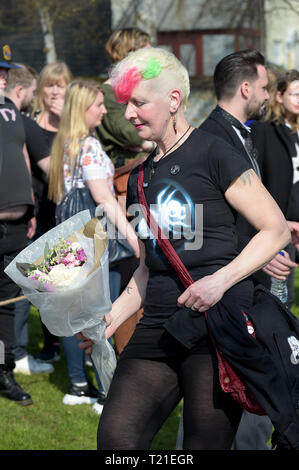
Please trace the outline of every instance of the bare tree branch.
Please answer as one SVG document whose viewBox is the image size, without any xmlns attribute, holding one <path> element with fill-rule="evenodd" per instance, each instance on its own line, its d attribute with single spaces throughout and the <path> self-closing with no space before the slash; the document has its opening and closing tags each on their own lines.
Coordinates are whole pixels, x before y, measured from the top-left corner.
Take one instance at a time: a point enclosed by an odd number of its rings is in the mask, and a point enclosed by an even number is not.
<svg viewBox="0 0 299 470">
<path fill-rule="evenodd" d="M 298 15 L 299 15 L 299 1 L 297 0 L 280 0 L 278 4 L 276 0 L 272 0 L 271 3 L 271 7 L 269 7 L 265 8 L 265 15 L 270 14 L 276 12 L 289 10 L 293 12 Z"/>
</svg>

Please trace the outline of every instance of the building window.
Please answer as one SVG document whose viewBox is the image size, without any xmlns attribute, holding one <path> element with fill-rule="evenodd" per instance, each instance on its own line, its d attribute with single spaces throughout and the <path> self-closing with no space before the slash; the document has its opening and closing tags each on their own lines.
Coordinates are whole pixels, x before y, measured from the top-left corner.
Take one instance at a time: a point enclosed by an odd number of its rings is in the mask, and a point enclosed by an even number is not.
<svg viewBox="0 0 299 470">
<path fill-rule="evenodd" d="M 260 40 L 260 31 L 246 28 L 239 30 L 227 30 L 223 29 L 215 30 L 172 31 L 160 31 L 158 34 L 158 45 L 172 51 L 186 67 L 191 77 L 211 76 L 218 61 L 226 55 L 235 51 L 249 48 L 258 49 Z"/>
<path fill-rule="evenodd" d="M 209 34 L 207 35 L 203 35 L 203 76 L 209 76 L 213 75 L 215 66 L 223 57 L 233 52 L 234 48 L 235 35 L 221 34 L 215 35 Z"/>
<path fill-rule="evenodd" d="M 196 76 L 196 46 L 193 44 L 181 44 L 180 47 L 180 58 L 183 64 L 187 69 L 189 73 L 190 76 Z"/>
</svg>

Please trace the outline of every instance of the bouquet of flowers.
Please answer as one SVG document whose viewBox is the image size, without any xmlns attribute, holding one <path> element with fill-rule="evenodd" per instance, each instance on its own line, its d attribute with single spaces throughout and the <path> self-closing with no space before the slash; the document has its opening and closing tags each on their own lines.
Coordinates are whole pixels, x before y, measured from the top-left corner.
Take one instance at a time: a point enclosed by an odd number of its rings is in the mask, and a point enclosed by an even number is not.
<svg viewBox="0 0 299 470">
<path fill-rule="evenodd" d="M 109 271 L 108 240 L 100 222 L 97 218 L 91 218 L 89 210 L 85 210 L 75 215 L 49 231 L 18 254 L 5 270 L 6 274 L 12 278 L 22 289 L 24 294 L 32 304 L 38 308 L 43 322 L 51 333 L 57 336 L 72 336 L 79 332 L 94 341 L 92 358 L 99 374 L 104 389 L 107 393 L 116 365 L 115 351 L 105 337 L 105 325 L 104 316 L 111 310 L 111 302 L 109 294 Z"/>
<path fill-rule="evenodd" d="M 81 267 L 85 262 L 87 257 L 84 251 L 78 242 L 73 242 L 60 238 L 59 242 L 50 249 L 47 241 L 46 243 L 44 253 L 44 259 L 39 265 L 26 263 L 16 263 L 17 268 L 27 277 L 30 279 L 33 287 L 40 291 L 54 292 L 60 290 L 65 290 L 66 287 L 71 286 L 79 274 Z"/>
</svg>

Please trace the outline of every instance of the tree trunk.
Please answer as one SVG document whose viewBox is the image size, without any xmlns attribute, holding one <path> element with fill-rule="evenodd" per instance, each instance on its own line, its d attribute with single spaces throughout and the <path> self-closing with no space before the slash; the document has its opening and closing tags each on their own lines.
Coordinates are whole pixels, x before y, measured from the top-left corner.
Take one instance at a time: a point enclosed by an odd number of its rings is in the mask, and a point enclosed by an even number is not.
<svg viewBox="0 0 299 470">
<path fill-rule="evenodd" d="M 156 45 L 157 39 L 157 32 L 156 9 L 156 0 L 137 0 L 136 5 L 136 15 L 135 26 L 150 34 L 152 43 L 154 45 Z"/>
<path fill-rule="evenodd" d="M 41 7 L 39 10 L 40 19 L 41 23 L 41 27 L 44 39 L 44 50 L 46 58 L 46 63 L 49 64 L 55 62 L 57 59 L 55 44 L 54 36 L 53 31 L 51 19 L 48 10 L 45 8 Z"/>
</svg>

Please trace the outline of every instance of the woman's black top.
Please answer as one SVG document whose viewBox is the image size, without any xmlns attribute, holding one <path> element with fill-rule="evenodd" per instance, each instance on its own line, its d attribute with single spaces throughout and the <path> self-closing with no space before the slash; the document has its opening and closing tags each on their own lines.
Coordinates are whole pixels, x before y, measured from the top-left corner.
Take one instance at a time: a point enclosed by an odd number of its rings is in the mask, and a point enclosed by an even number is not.
<svg viewBox="0 0 299 470">
<path fill-rule="evenodd" d="M 224 141 L 201 130 L 196 129 L 180 147 L 157 163 L 153 163 L 154 154 L 150 155 L 145 163 L 144 178 L 146 199 L 153 215 L 164 232 L 169 234 L 170 241 L 195 281 L 206 275 L 213 273 L 233 260 L 238 254 L 235 224 L 236 213 L 226 200 L 224 194 L 233 181 L 250 168 L 249 164 L 239 152 Z M 184 290 L 176 274 L 155 240 L 150 234 L 143 217 L 139 217 L 136 228 L 139 237 L 143 239 L 146 251 L 146 264 L 149 269 L 149 277 L 143 315 L 139 325 L 153 327 L 159 327 L 178 310 L 177 299 Z M 138 192 L 137 187 L 138 167 L 131 174 L 128 184 L 127 201 L 127 209 L 134 212 L 134 204 L 138 204 Z M 245 296 L 241 283 L 234 287 L 240 297 Z M 150 180 L 150 173 L 153 166 L 155 171 Z M 137 217 L 133 221 L 137 222 Z"/>
</svg>

